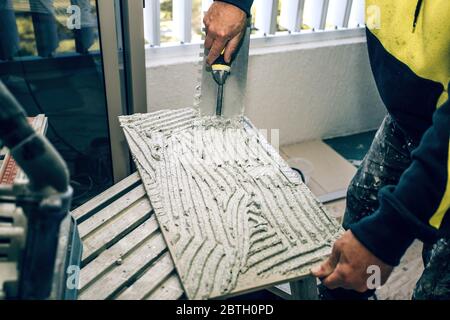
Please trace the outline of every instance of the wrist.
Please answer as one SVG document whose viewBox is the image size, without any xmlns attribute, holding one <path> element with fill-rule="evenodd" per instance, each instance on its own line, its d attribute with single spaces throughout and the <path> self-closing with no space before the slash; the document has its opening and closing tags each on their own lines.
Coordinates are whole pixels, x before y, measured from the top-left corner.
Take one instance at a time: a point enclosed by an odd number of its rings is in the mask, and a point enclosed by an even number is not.
<svg viewBox="0 0 450 320">
<path fill-rule="evenodd" d="M 414 240 L 414 237 L 408 228 L 402 222 L 396 214 L 396 213 L 385 207 L 380 209 L 372 215 L 363 219 L 357 223 L 350 226 L 350 230 L 359 241 L 373 254 L 378 258 L 387 264 L 394 266 L 398 265 L 402 256 Z"/>
<path fill-rule="evenodd" d="M 221 2 L 229 4 L 234 6 L 238 8 L 243 11 L 246 15 L 248 18 L 251 14 L 251 6 L 253 1 L 251 0 L 243 0 L 245 1 L 239 0 L 213 0 L 216 2 Z"/>
</svg>

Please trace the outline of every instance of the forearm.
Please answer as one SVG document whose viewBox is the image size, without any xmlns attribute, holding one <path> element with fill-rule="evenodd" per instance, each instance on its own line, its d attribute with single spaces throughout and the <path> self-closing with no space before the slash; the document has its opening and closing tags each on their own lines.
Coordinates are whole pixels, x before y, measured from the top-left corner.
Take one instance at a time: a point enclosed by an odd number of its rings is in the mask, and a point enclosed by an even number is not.
<svg viewBox="0 0 450 320">
<path fill-rule="evenodd" d="M 220 1 L 235 5 L 241 9 L 246 12 L 247 16 L 250 16 L 251 7 L 253 3 L 253 0 L 214 0 L 216 1 Z"/>
</svg>

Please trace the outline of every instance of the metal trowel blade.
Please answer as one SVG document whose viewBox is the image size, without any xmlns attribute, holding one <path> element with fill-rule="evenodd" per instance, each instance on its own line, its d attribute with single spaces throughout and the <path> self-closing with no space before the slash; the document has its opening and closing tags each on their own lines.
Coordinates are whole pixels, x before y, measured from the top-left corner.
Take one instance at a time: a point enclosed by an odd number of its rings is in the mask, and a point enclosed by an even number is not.
<svg viewBox="0 0 450 320">
<path fill-rule="evenodd" d="M 244 36 L 232 62 L 231 72 L 224 86 L 222 116 L 226 118 L 231 118 L 244 115 L 244 103 L 246 95 L 248 62 L 249 54 L 250 35 L 251 31 L 249 18 L 247 24 L 247 28 Z M 202 116 L 211 116 L 216 114 L 216 108 L 218 85 L 214 80 L 212 74 L 211 67 L 207 65 L 206 60 L 209 52 L 205 49 L 202 67 L 201 87 L 201 91 L 199 99 L 198 107 Z"/>
</svg>

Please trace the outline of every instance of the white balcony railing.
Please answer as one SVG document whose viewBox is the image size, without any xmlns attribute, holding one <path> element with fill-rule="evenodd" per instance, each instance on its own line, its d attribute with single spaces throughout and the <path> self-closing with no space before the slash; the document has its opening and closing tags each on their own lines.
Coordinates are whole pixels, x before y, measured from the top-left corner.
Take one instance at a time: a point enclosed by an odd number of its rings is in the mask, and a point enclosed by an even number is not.
<svg viewBox="0 0 450 320">
<path fill-rule="evenodd" d="M 365 12 L 365 0 L 255 0 L 252 11 L 253 21 L 253 38 L 277 35 L 295 34 L 305 32 L 328 31 L 352 29 L 364 26 Z M 144 16 L 145 26 L 145 36 L 147 44 L 153 48 L 167 44 L 183 44 L 200 42 L 200 37 L 203 14 L 193 15 L 193 12 L 205 12 L 214 0 L 145 0 Z M 172 19 L 162 17 L 161 10 L 162 5 L 172 11 L 168 13 Z"/>
</svg>

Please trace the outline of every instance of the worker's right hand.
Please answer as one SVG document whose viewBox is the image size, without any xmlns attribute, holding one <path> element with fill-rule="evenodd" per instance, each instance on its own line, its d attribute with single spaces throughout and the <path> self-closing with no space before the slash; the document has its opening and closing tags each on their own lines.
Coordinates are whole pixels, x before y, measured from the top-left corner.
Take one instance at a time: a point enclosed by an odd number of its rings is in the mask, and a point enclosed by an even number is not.
<svg viewBox="0 0 450 320">
<path fill-rule="evenodd" d="M 393 270 L 393 267 L 385 263 L 368 250 L 353 234 L 349 229 L 334 244 L 331 255 L 325 262 L 318 266 L 314 267 L 311 271 L 313 275 L 321 279 L 322 283 L 330 289 L 342 288 L 347 289 L 351 289 L 362 293 L 368 290 L 368 279 L 371 275 L 368 271 L 370 267 L 378 267 L 379 271 L 379 284 L 382 285 L 386 282 Z"/>
<path fill-rule="evenodd" d="M 210 50 L 209 54 L 207 58 L 207 62 L 210 66 L 220 55 L 225 47 L 224 58 L 227 63 L 230 63 L 233 53 L 238 47 L 245 32 L 247 14 L 244 11 L 234 5 L 219 1 L 214 1 L 204 18 L 204 22 L 206 29 L 205 49 L 206 48 Z"/>
</svg>

